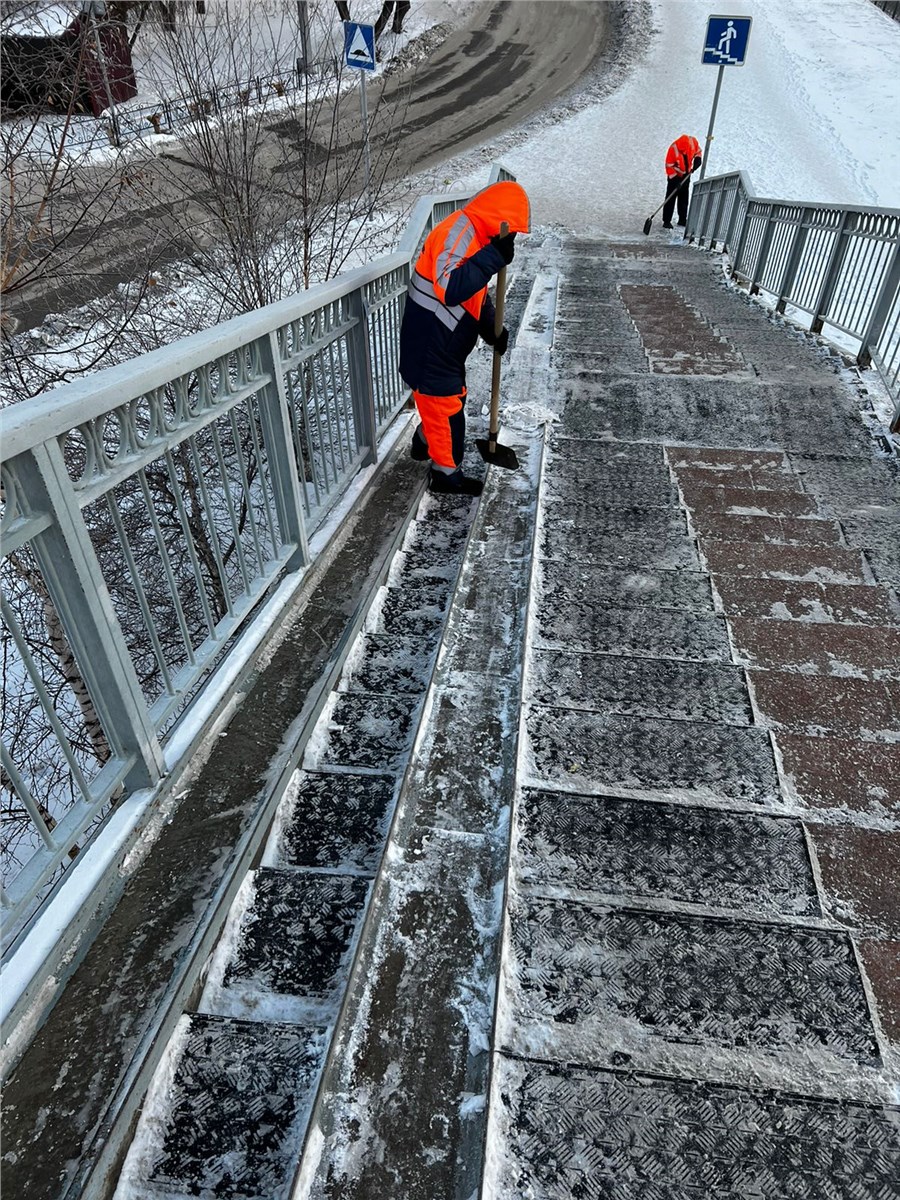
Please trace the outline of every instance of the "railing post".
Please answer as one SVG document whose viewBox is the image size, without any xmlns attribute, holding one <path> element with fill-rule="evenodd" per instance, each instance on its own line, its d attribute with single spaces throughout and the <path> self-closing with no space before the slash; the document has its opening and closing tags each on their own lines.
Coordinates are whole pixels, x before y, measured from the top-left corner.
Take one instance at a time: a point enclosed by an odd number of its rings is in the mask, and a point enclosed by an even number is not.
<svg viewBox="0 0 900 1200">
<path fill-rule="evenodd" d="M 722 252 L 727 254 L 730 250 L 732 237 L 738 213 L 740 210 L 740 188 L 738 184 L 733 190 L 731 208 L 729 215 L 726 233 L 722 243 Z"/>
<path fill-rule="evenodd" d="M 845 231 L 851 215 L 846 209 L 842 214 L 836 233 L 835 241 L 831 251 L 823 282 L 813 312 L 810 331 L 815 334 L 821 333 L 824 321 L 824 316 L 830 304 L 846 251 Z"/>
<path fill-rule="evenodd" d="M 775 311 L 779 313 L 784 312 L 796 275 L 805 246 L 808 234 L 808 224 L 812 219 L 812 209 L 802 208 L 794 239 L 782 279 Z"/>
<path fill-rule="evenodd" d="M 731 277 L 735 278 L 738 274 L 739 265 L 751 224 L 751 218 L 750 199 L 748 195 L 746 204 L 743 208 L 743 219 L 738 237 L 737 247 L 732 262 Z M 736 206 L 740 209 L 739 196 L 736 199 Z"/>
<path fill-rule="evenodd" d="M 261 392 L 259 407 L 263 439 L 266 449 L 274 497 L 277 518 L 283 542 L 296 545 L 296 552 L 289 561 L 289 569 L 310 563 L 309 550 L 303 512 L 303 502 L 300 489 L 300 473 L 294 450 L 293 421 L 276 332 L 272 331 L 257 341 L 261 369 L 270 376 L 270 381 Z"/>
<path fill-rule="evenodd" d="M 897 298 L 898 289 L 900 289 L 900 242 L 895 241 L 890 262 L 872 309 L 872 314 L 863 335 L 857 359 L 858 366 L 868 368 L 872 362 L 870 347 L 876 346 L 882 333 L 889 314 Z"/>
<path fill-rule="evenodd" d="M 15 462 L 16 480 L 29 511 L 53 513 L 54 523 L 33 538 L 31 545 L 52 602 L 58 614 L 94 707 L 113 750 L 134 763 L 125 781 L 129 790 L 154 785 L 165 773 L 164 758 L 118 620 L 70 480 L 59 444 L 53 440 L 22 455 Z"/>
<path fill-rule="evenodd" d="M 765 269 L 765 264 L 771 244 L 774 231 L 774 204 L 769 207 L 766 225 L 761 242 L 749 288 L 750 295 L 756 295 L 760 292 L 759 280 Z"/>
<path fill-rule="evenodd" d="M 359 443 L 370 448 L 361 465 L 368 466 L 377 462 L 377 423 L 368 324 L 368 308 L 362 287 L 349 295 L 349 312 L 356 321 L 348 336 L 349 362 L 352 404 Z"/>
</svg>

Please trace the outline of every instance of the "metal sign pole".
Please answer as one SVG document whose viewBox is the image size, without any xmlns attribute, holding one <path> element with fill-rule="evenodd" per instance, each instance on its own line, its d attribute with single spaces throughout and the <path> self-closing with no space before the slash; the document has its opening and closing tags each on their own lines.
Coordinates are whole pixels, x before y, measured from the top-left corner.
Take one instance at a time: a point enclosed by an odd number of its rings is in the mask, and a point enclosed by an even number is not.
<svg viewBox="0 0 900 1200">
<path fill-rule="evenodd" d="M 713 138 L 713 131 L 716 113 L 719 97 L 725 66 L 721 64 L 718 69 L 717 80 L 712 107 L 709 125 L 699 173 L 698 180 L 702 180 L 705 174 L 711 142 Z"/>
<path fill-rule="evenodd" d="M 365 181 L 366 215 L 367 219 L 371 219 L 372 213 L 372 204 L 370 186 L 371 177 L 369 135 L 365 73 L 361 70 L 359 74 L 360 82 L 360 93 L 361 115 L 363 127 L 365 171 Z"/>
</svg>

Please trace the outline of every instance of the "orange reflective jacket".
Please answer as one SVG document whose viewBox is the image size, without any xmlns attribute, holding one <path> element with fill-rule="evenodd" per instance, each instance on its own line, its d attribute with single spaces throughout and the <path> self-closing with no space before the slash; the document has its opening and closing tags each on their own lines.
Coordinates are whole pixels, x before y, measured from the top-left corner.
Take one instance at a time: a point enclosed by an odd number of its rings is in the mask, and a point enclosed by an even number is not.
<svg viewBox="0 0 900 1200">
<path fill-rule="evenodd" d="M 475 346 L 479 332 L 490 342 L 493 337 L 493 306 L 488 295 L 488 282 L 504 265 L 503 255 L 491 241 L 505 221 L 511 233 L 530 232 L 530 205 L 524 189 L 514 181 L 500 181 L 480 191 L 464 208 L 451 213 L 430 232 L 411 276 L 401 329 L 400 348 L 400 371 L 404 380 L 415 390 L 435 396 L 459 394 L 465 386 L 465 360 Z"/>
<path fill-rule="evenodd" d="M 694 158 L 701 157 L 700 146 L 696 138 L 686 134 L 682 134 L 670 145 L 666 157 L 666 173 L 668 177 L 679 176 L 690 173 Z"/>
<path fill-rule="evenodd" d="M 440 303 L 446 305 L 446 291 L 451 274 L 486 245 L 492 237 L 499 234 L 501 223 L 506 221 L 512 233 L 528 233 L 530 228 L 530 208 L 527 195 L 521 185 L 512 181 L 502 181 L 481 190 L 466 207 L 450 215 L 435 228 L 427 239 L 415 268 L 417 274 L 430 282 Z M 462 307 L 478 321 L 487 289 L 486 285 L 462 301 Z"/>
</svg>

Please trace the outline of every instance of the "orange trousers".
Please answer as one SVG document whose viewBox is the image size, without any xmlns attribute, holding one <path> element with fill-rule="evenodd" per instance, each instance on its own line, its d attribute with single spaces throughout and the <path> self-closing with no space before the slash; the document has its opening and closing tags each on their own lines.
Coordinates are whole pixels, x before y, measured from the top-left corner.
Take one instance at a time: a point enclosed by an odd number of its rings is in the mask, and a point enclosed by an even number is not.
<svg viewBox="0 0 900 1200">
<path fill-rule="evenodd" d="M 460 467 L 463 459 L 465 436 L 465 406 L 466 393 L 465 388 L 461 394 L 446 396 L 434 396 L 414 391 L 413 396 L 422 424 L 422 431 L 428 446 L 429 457 L 438 468 L 451 472 Z"/>
</svg>

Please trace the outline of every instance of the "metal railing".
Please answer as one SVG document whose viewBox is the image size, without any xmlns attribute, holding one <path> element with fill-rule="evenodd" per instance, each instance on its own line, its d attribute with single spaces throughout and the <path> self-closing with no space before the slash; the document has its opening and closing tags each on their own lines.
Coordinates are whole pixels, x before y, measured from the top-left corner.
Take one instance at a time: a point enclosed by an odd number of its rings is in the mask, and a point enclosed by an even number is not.
<svg viewBox="0 0 900 1200">
<path fill-rule="evenodd" d="M 826 326 L 854 341 L 858 365 L 876 367 L 895 405 L 891 429 L 900 430 L 900 209 L 854 207 L 756 197 L 747 176 L 740 172 L 704 179 L 694 186 L 685 237 L 728 254 L 732 277 L 748 286 L 751 294 L 762 294 L 778 312 L 806 318 L 806 327 L 818 335 Z"/>
<path fill-rule="evenodd" d="M 413 257 L 425 234 L 469 196 L 429 197 L 418 202 L 398 251 L 322 285 L 5 410 L 2 414 L 2 541 L 4 708 L 2 747 L 4 940 L 7 946 L 125 792 L 154 788 L 169 769 L 164 748 L 188 700 L 196 697 L 231 639 L 282 574 L 309 561 L 309 541 L 361 470 L 377 460 L 379 441 L 409 395 L 398 374 L 400 320 Z M 490 180 L 513 177 L 498 166 Z"/>
</svg>

